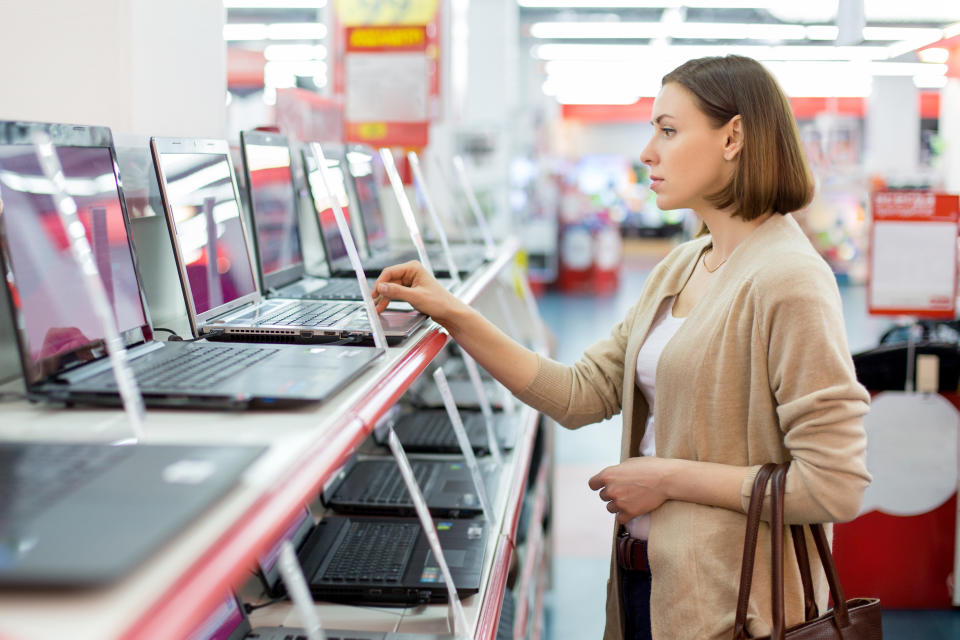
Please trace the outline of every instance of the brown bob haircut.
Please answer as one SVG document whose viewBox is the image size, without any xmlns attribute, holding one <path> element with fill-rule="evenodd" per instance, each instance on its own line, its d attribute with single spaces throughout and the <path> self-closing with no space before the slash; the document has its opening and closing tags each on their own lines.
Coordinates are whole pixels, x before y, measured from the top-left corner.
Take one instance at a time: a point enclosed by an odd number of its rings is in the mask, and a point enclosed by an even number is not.
<svg viewBox="0 0 960 640">
<path fill-rule="evenodd" d="M 686 88 L 695 96 L 700 109 L 718 129 L 738 114 L 742 117 L 743 142 L 736 171 L 728 185 L 707 199 L 710 203 L 720 209 L 732 209 L 734 215 L 749 221 L 769 211 L 784 214 L 799 210 L 809 203 L 813 194 L 813 179 L 805 157 L 796 124 L 787 98 L 773 76 L 758 61 L 742 56 L 730 55 L 723 57 L 709 57 L 689 60 L 663 77 L 662 84 L 676 83 Z"/>
</svg>

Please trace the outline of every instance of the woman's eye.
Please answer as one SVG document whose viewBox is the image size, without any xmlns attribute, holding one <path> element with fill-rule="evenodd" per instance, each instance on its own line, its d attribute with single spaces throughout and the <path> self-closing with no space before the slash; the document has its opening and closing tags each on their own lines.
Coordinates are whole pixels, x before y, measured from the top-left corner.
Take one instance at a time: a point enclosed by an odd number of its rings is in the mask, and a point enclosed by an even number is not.
<svg viewBox="0 0 960 640">
<path fill-rule="evenodd" d="M 667 127 L 662 127 L 661 130 L 663 134 L 667 137 L 671 137 L 675 132 L 675 130 L 671 128 Z"/>
</svg>

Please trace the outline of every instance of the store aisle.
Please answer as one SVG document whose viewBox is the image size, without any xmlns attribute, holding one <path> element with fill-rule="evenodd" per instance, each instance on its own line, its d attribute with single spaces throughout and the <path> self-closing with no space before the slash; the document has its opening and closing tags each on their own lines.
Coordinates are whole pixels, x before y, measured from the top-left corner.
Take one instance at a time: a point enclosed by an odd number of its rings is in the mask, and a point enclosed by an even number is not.
<svg viewBox="0 0 960 640">
<path fill-rule="evenodd" d="M 552 514 L 553 556 L 553 587 L 547 599 L 545 640 L 591 640 L 601 638 L 604 624 L 604 604 L 613 517 L 586 484 L 588 478 L 606 466 L 617 463 L 619 455 L 621 421 L 619 416 L 604 423 L 570 431 L 558 427 L 555 439 L 554 500 Z M 612 296 L 600 298 L 549 293 L 539 300 L 541 313 L 557 339 L 557 359 L 566 363 L 574 362 L 588 345 L 604 336 L 632 305 L 653 265 L 669 250 L 669 244 L 647 242 L 627 246 L 619 290 Z M 884 640 L 909 640 L 920 637 L 936 640 L 960 638 L 960 611 L 901 611 L 884 613 Z M 851 350 L 856 351 L 870 347 L 889 324 L 886 320 L 868 317 L 864 287 L 840 287 Z"/>
</svg>

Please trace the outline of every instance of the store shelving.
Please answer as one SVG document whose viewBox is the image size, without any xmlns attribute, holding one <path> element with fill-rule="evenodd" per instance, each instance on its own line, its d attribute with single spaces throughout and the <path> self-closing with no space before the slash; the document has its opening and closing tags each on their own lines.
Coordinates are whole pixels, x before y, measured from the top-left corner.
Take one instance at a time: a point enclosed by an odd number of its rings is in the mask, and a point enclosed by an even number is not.
<svg viewBox="0 0 960 640">
<path fill-rule="evenodd" d="M 0 592 L 0 639 L 9 640 L 73 637 L 78 638 L 170 639 L 186 636 L 213 611 L 230 588 L 239 588 L 248 580 L 258 555 L 275 543 L 297 510 L 312 502 L 325 482 L 372 432 L 377 423 L 443 350 L 451 338 L 431 321 L 401 345 L 389 348 L 373 367 L 326 403 L 301 409 L 228 412 L 149 410 L 145 419 L 143 441 L 155 443 L 233 443 L 270 445 L 265 455 L 248 470 L 239 486 L 125 579 L 102 589 L 65 592 Z M 536 412 L 523 408 L 523 433 L 506 462 L 504 473 L 510 479 L 495 505 L 497 516 L 484 566 L 485 588 L 466 603 L 476 639 L 494 639 L 517 527 L 538 420 Z M 66 409 L 23 402 L 0 405 L 0 439 L 84 440 L 115 441 L 130 437 L 123 413 L 115 409 Z M 506 241 L 496 259 L 463 283 L 457 296 L 483 310 L 485 292 L 501 285 L 498 275 L 512 267 L 518 244 L 515 240 Z M 441 633 L 434 618 L 444 618 L 444 607 L 436 606 L 403 612 L 396 630 Z M 331 610 L 333 620 L 347 614 Z"/>
</svg>

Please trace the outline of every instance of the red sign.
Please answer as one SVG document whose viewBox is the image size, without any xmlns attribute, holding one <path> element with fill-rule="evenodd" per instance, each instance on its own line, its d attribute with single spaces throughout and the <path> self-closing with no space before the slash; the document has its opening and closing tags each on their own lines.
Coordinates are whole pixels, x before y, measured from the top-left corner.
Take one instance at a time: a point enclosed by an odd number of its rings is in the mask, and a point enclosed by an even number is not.
<svg viewBox="0 0 960 640">
<path fill-rule="evenodd" d="M 957 234 L 960 215 L 960 196 L 922 191 L 877 191 L 872 198 L 872 220 L 869 262 L 868 305 L 870 314 L 897 315 L 951 319 L 955 317 L 957 286 Z"/>
</svg>

